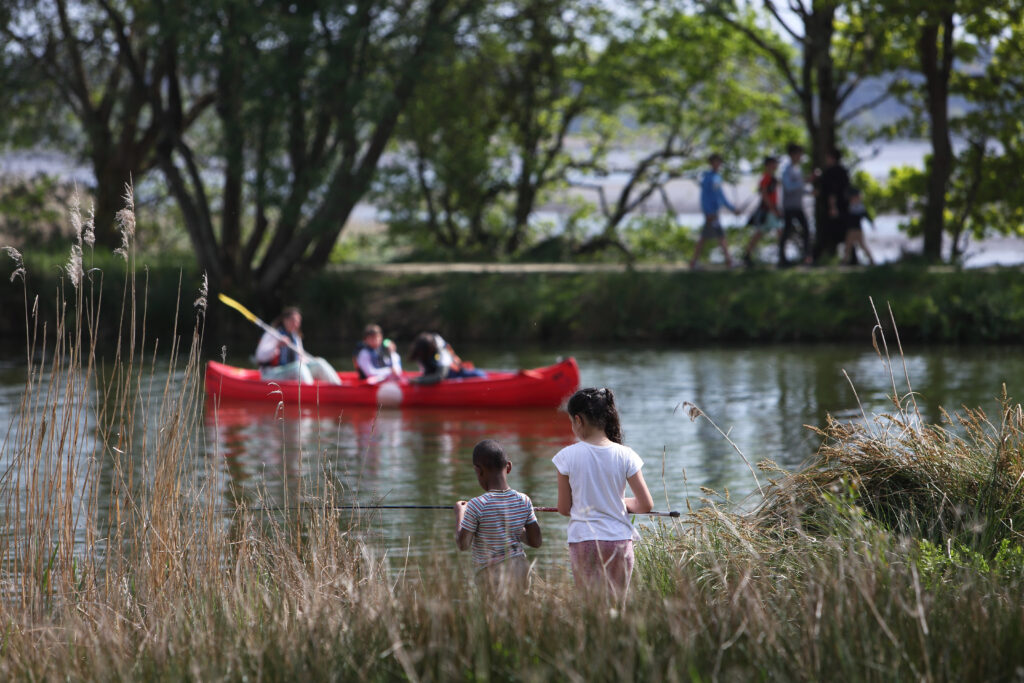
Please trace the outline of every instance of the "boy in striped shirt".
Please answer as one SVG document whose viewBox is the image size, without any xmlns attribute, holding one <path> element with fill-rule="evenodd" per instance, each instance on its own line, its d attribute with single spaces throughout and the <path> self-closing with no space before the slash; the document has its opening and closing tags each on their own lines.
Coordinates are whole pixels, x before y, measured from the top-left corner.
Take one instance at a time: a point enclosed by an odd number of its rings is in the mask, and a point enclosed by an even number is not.
<svg viewBox="0 0 1024 683">
<path fill-rule="evenodd" d="M 542 535 L 529 497 L 508 487 L 507 478 L 512 466 L 500 445 L 492 440 L 484 440 L 475 446 L 473 452 L 473 464 L 479 482 L 485 493 L 469 501 L 459 500 L 454 507 L 456 518 L 456 544 L 461 551 L 472 548 L 478 582 L 492 589 L 527 588 L 529 568 L 523 544 L 539 549 L 542 543 Z"/>
</svg>

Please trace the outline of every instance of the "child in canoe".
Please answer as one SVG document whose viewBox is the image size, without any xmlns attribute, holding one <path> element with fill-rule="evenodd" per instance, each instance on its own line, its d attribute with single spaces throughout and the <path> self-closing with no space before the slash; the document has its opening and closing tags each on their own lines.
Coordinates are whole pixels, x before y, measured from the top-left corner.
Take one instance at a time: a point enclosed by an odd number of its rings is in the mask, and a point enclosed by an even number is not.
<svg viewBox="0 0 1024 683">
<path fill-rule="evenodd" d="M 419 364 L 422 374 L 411 381 L 418 384 L 435 384 L 443 380 L 448 379 L 483 377 L 487 376 L 485 372 L 474 368 L 471 363 L 465 362 L 456 354 L 452 346 L 437 333 L 429 332 L 421 332 L 414 340 L 409 353 L 410 359 L 415 361 Z"/>
<path fill-rule="evenodd" d="M 653 500 L 642 473 L 643 462 L 633 449 L 624 445 L 619 417 L 611 390 L 590 388 L 577 391 L 570 399 L 567 406 L 573 432 L 578 442 L 559 451 L 553 459 L 558 475 L 558 512 L 571 518 L 568 527 L 569 552 L 575 585 L 585 591 L 608 592 L 615 599 L 623 598 L 628 588 L 634 563 L 633 540 L 635 532 L 629 517 L 630 513 L 646 513 L 652 509 Z M 626 485 L 635 495 L 631 498 L 623 498 Z"/>
<path fill-rule="evenodd" d="M 475 446 L 473 452 L 473 465 L 479 484 L 486 493 L 468 501 L 458 500 L 454 507 L 456 522 L 456 543 L 460 551 L 472 548 L 478 583 L 492 590 L 525 590 L 528 584 L 529 565 L 523 545 L 538 548 L 542 545 L 542 536 L 530 498 L 510 487 L 506 479 L 512 467 L 501 446 L 493 440 L 483 440 Z"/>
</svg>

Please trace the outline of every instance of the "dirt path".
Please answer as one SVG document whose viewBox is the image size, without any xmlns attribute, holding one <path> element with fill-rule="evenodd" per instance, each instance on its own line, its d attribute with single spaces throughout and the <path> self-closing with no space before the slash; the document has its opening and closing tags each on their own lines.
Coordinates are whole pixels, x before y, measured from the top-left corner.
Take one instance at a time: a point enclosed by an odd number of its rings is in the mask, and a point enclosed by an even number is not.
<svg viewBox="0 0 1024 683">
<path fill-rule="evenodd" d="M 582 264 L 558 263 L 521 264 L 497 263 L 411 263 L 362 265 L 364 264 L 346 264 L 330 266 L 330 270 L 337 272 L 372 272 L 384 274 L 406 275 L 455 273 L 476 274 L 522 274 L 545 273 L 567 274 L 578 273 L 610 273 L 630 271 L 671 273 L 690 271 L 689 267 L 684 261 L 666 264 Z M 723 266 L 710 265 L 704 267 L 709 270 L 724 270 Z"/>
</svg>

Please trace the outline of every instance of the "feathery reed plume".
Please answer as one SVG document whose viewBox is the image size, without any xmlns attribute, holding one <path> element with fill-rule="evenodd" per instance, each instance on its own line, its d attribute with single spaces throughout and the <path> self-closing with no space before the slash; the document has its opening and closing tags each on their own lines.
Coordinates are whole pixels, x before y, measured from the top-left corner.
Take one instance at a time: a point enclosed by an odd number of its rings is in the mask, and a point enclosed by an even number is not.
<svg viewBox="0 0 1024 683">
<path fill-rule="evenodd" d="M 198 313 L 203 314 L 207 310 L 208 284 L 208 277 L 205 271 L 202 276 L 202 281 L 199 290 L 199 295 L 194 302 L 194 308 L 196 308 Z"/>
<path fill-rule="evenodd" d="M 19 276 L 24 280 L 26 275 L 26 271 L 21 253 L 15 248 L 11 246 L 4 246 L 2 248 L 14 262 L 15 268 L 10 277 L 10 282 L 14 282 Z"/>
<path fill-rule="evenodd" d="M 83 275 L 82 258 L 82 248 L 77 244 L 73 244 L 70 250 L 70 254 L 68 262 L 65 267 L 65 269 L 74 287 L 77 289 L 81 283 Z"/>
<path fill-rule="evenodd" d="M 125 193 L 124 195 L 125 207 L 117 212 L 115 217 L 120 229 L 122 241 L 121 246 L 113 252 L 127 260 L 131 241 L 135 234 L 136 224 L 136 219 L 134 209 L 134 192 L 133 187 L 129 182 L 125 186 Z"/>
<path fill-rule="evenodd" d="M 65 269 L 73 285 L 76 289 L 80 286 L 83 275 L 82 256 L 83 232 L 83 222 L 80 209 L 80 199 L 76 185 L 71 197 L 68 210 L 70 223 L 74 231 L 75 241 L 71 246 L 69 259 Z"/>
<path fill-rule="evenodd" d="M 73 228 L 76 244 L 81 245 L 83 241 L 83 223 L 80 208 L 80 197 L 78 192 L 77 183 L 76 183 L 69 201 L 68 211 L 71 227 Z"/>
<path fill-rule="evenodd" d="M 95 244 L 95 206 L 90 203 L 89 215 L 82 225 L 82 240 L 85 246 L 92 248 Z"/>
</svg>

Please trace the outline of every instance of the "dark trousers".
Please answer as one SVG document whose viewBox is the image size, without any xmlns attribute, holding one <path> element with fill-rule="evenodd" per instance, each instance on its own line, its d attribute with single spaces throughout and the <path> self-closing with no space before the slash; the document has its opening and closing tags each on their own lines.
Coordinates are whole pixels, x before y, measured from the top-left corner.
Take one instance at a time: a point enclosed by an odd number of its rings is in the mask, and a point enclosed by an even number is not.
<svg viewBox="0 0 1024 683">
<path fill-rule="evenodd" d="M 835 256 L 840 245 L 842 245 L 845 239 L 846 226 L 848 218 L 844 212 L 837 216 L 829 216 L 819 230 L 815 244 L 814 262 L 819 263 L 828 258 Z"/>
<path fill-rule="evenodd" d="M 802 208 L 784 208 L 783 217 L 784 224 L 781 236 L 779 242 L 778 263 L 781 267 L 787 264 L 785 253 L 785 243 L 795 234 L 795 224 L 799 223 L 803 230 L 802 238 L 803 256 L 805 258 L 811 254 L 811 244 L 809 224 L 806 215 Z"/>
</svg>

